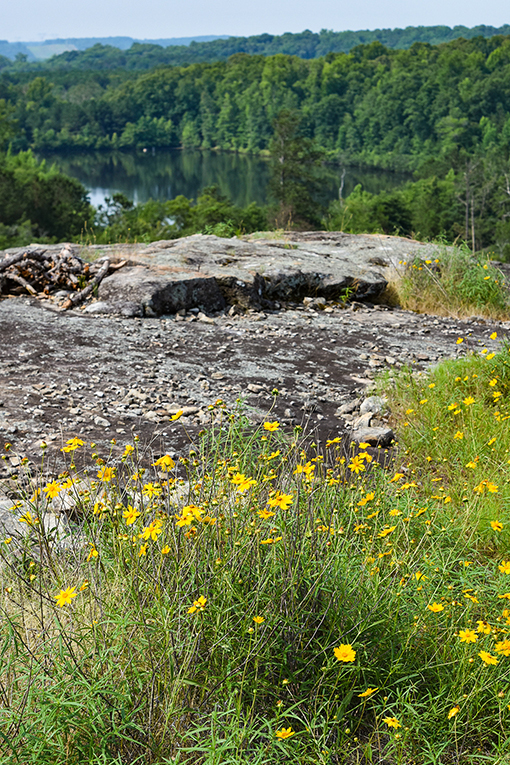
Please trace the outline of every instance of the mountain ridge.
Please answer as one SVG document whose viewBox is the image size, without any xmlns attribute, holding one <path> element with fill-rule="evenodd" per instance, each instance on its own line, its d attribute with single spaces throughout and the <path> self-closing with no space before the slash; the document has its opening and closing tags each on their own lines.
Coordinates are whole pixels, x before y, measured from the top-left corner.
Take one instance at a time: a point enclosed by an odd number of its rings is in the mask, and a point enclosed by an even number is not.
<svg viewBox="0 0 510 765">
<path fill-rule="evenodd" d="M 262 34 L 245 37 L 218 35 L 171 38 L 143 39 L 124 36 L 79 38 L 75 37 L 57 38 L 40 42 L 10 42 L 0 39 L 0 55 L 8 59 L 36 63 L 51 60 L 52 65 L 76 63 L 82 59 L 86 62 L 86 52 L 96 46 L 107 47 L 115 56 L 115 49 L 129 56 L 131 52 L 136 53 L 138 61 L 144 50 L 153 54 L 155 48 L 161 48 L 162 63 L 169 64 L 197 63 L 225 59 L 236 53 L 271 55 L 282 53 L 294 55 L 307 59 L 320 57 L 330 52 L 348 52 L 358 45 L 378 42 L 389 48 L 406 49 L 416 42 L 439 44 L 463 37 L 469 39 L 479 36 L 510 35 L 510 24 L 499 26 L 481 25 L 473 27 L 458 25 L 451 27 L 442 25 L 368 30 L 347 30 L 339 32 L 323 29 L 318 34 L 308 30 L 298 33 L 285 33 L 281 35 Z"/>
</svg>

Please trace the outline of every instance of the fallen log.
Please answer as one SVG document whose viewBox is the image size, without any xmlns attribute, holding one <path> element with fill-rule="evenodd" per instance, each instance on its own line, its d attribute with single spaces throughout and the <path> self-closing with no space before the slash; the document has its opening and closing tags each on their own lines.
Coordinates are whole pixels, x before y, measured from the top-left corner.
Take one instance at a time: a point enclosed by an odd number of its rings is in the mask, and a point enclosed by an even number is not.
<svg viewBox="0 0 510 765">
<path fill-rule="evenodd" d="M 41 261 L 46 261 L 50 259 L 50 255 L 45 255 L 45 250 L 37 250 L 31 251 L 27 250 L 23 250 L 8 257 L 0 261 L 0 272 L 1 272 L 18 263 L 23 260 L 30 259 Z"/>
<path fill-rule="evenodd" d="M 19 284 L 25 288 L 31 295 L 35 296 L 38 294 L 36 289 L 29 283 L 28 283 L 20 274 L 9 274 L 9 279 Z"/>
<path fill-rule="evenodd" d="M 100 269 L 92 280 L 88 284 L 85 288 L 66 299 L 60 309 L 62 312 L 81 303 L 94 289 L 102 280 L 109 270 L 110 265 L 110 261 L 106 259 Z"/>
</svg>

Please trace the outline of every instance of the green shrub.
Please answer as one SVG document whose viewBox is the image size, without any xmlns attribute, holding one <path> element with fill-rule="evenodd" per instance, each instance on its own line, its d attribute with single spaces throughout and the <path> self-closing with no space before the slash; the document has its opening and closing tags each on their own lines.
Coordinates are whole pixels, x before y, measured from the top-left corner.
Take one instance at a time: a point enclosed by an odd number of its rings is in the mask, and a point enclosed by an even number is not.
<svg viewBox="0 0 510 765">
<path fill-rule="evenodd" d="M 403 306 L 412 310 L 450 315 L 463 315 L 478 314 L 495 317 L 507 315 L 510 307 L 509 292 L 503 273 L 488 259 L 474 257 L 466 246 L 448 247 L 438 247 L 437 257 L 403 262 L 399 280 L 395 285 Z"/>
</svg>

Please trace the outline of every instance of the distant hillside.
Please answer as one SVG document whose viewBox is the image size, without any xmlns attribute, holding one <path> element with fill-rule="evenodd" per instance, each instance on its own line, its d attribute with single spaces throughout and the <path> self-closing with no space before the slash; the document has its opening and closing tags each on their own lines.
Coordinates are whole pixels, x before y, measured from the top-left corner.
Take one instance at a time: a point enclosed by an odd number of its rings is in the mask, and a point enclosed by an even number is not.
<svg viewBox="0 0 510 765">
<path fill-rule="evenodd" d="M 347 53 L 358 45 L 378 42 L 391 49 L 407 49 L 417 42 L 435 45 L 461 38 L 471 39 L 479 36 L 487 38 L 497 35 L 510 35 L 510 24 L 497 27 L 482 25 L 471 28 L 459 25 L 452 28 L 445 26 L 434 26 L 335 32 L 326 29 L 317 34 L 307 30 L 301 33 L 277 35 L 265 34 L 248 37 L 236 37 L 218 36 L 148 40 L 137 40 L 127 37 L 93 38 L 71 38 L 46 41 L 42 43 L 10 43 L 0 40 L 0 55 L 12 60 L 17 56 L 16 67 L 21 65 L 20 57 L 27 62 L 45 61 L 42 65 L 54 68 L 105 69 L 125 68 L 132 70 L 144 70 L 163 65 L 184 65 L 225 60 L 236 53 L 256 54 L 268 56 L 280 53 L 297 56 L 304 59 L 314 59 L 330 53 Z M 0 69 L 8 64 L 4 60 L 0 64 Z"/>
<path fill-rule="evenodd" d="M 228 39 L 227 35 L 222 36 L 210 35 L 204 36 L 169 38 L 150 40 L 144 40 L 125 36 L 93 38 L 60 38 L 38 42 L 20 42 L 12 43 L 5 40 L 0 40 L 0 56 L 4 56 L 14 61 L 18 54 L 26 56 L 28 61 L 41 61 L 64 52 L 76 50 L 83 51 L 97 45 L 109 46 L 123 50 L 127 50 L 135 43 L 157 45 L 162 47 L 175 46 L 187 46 L 192 42 L 204 43 L 220 39 Z"/>
</svg>

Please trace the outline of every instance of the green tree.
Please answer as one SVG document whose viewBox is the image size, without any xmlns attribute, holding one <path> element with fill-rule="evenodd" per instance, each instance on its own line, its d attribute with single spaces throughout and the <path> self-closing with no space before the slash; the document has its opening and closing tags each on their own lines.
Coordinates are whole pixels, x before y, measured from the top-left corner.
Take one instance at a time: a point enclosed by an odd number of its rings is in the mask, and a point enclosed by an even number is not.
<svg viewBox="0 0 510 765">
<path fill-rule="evenodd" d="M 23 152 L 15 156 L 8 154 L 0 159 L 0 238 L 3 246 L 20 245 L 28 244 L 36 239 L 47 242 L 69 240 L 79 236 L 83 228 L 91 221 L 93 209 L 90 205 L 85 189 L 79 182 L 60 173 L 53 167 L 47 168 L 44 162 L 38 163 L 31 152 Z"/>
<path fill-rule="evenodd" d="M 271 161 L 270 191 L 279 204 L 276 220 L 278 226 L 305 225 L 318 225 L 320 221 L 320 205 L 317 200 L 320 192 L 320 184 L 317 173 L 322 157 L 322 152 L 317 149 L 312 140 L 301 135 L 301 117 L 295 112 L 286 109 L 281 111 L 273 123 L 274 133 L 269 146 Z"/>
</svg>

